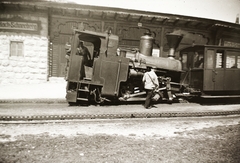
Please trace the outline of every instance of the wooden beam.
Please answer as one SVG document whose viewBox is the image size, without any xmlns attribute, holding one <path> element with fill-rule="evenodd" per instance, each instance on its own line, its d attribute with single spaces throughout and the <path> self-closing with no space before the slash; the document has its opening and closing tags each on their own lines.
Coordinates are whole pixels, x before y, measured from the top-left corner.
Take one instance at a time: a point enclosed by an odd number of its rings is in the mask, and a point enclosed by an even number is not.
<svg viewBox="0 0 240 163">
<path fill-rule="evenodd" d="M 163 57 L 163 52 L 164 42 L 165 32 L 165 28 L 163 27 L 161 27 L 161 33 L 160 46 L 160 53 L 159 57 Z"/>
<path fill-rule="evenodd" d="M 92 18 L 93 14 L 93 13 L 90 9 L 89 12 L 88 16 L 91 18 Z"/>
<path fill-rule="evenodd" d="M 78 10 L 75 9 L 75 16 L 78 17 Z"/>
<path fill-rule="evenodd" d="M 65 13 L 65 9 L 62 9 L 62 14 L 64 17 Z"/>
<path fill-rule="evenodd" d="M 52 9 L 53 11 L 52 7 L 48 7 L 47 9 L 48 11 L 49 19 L 52 14 Z M 49 24 L 49 26 L 50 26 L 50 25 Z"/>
<path fill-rule="evenodd" d="M 131 14 L 128 14 L 127 19 L 127 21 L 130 21 L 131 19 Z"/>
<path fill-rule="evenodd" d="M 20 10 L 20 5 L 19 4 L 15 4 L 15 8 L 18 10 Z"/>
<path fill-rule="evenodd" d="M 179 19 L 178 19 L 174 21 L 173 24 L 173 25 L 177 25 L 177 24 L 179 21 Z"/>
<path fill-rule="evenodd" d="M 32 7 L 32 11 L 35 12 L 36 10 L 36 5 L 33 5 Z"/>
<path fill-rule="evenodd" d="M 154 23 L 156 21 L 156 17 L 154 17 L 151 19 L 151 23 Z"/>
<path fill-rule="evenodd" d="M 210 24 L 206 26 L 206 30 L 210 30 L 213 26 L 213 24 Z"/>
<path fill-rule="evenodd" d="M 162 24 L 164 24 L 170 19 L 166 18 L 162 21 Z"/>
<path fill-rule="evenodd" d="M 191 21 L 187 21 L 184 25 L 186 28 L 191 22 Z"/>
<path fill-rule="evenodd" d="M 117 23 L 118 22 L 114 21 L 114 25 L 113 34 L 116 34 L 117 28 Z"/>
<path fill-rule="evenodd" d="M 116 19 L 114 20 L 118 19 L 119 15 L 118 13 L 115 13 L 114 19 Z"/>
<path fill-rule="evenodd" d="M 103 11 L 102 13 L 102 17 L 101 15 L 102 19 L 105 19 L 107 14 L 105 14 L 107 13 Z"/>
<path fill-rule="evenodd" d="M 203 23 L 201 22 L 197 23 L 195 26 L 196 28 Z"/>
<path fill-rule="evenodd" d="M 0 8 L 1 10 L 5 10 L 5 7 L 3 3 L 0 3 Z"/>
</svg>

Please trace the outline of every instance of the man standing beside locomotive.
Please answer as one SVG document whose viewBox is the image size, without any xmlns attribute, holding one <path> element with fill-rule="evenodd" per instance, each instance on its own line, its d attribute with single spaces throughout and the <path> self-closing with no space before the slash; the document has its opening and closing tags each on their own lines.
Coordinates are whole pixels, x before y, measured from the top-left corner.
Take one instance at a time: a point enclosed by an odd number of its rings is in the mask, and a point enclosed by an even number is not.
<svg viewBox="0 0 240 163">
<path fill-rule="evenodd" d="M 146 90 L 146 94 L 147 94 L 144 106 L 146 109 L 150 109 L 152 102 L 153 91 L 158 87 L 159 87 L 158 77 L 157 76 L 155 72 L 154 73 L 154 69 L 148 66 L 147 67 L 147 72 L 145 72 L 142 80 L 144 83 L 144 89 Z"/>
<path fill-rule="evenodd" d="M 82 66 L 80 72 L 80 79 L 82 79 L 86 76 L 85 71 L 85 70 L 84 66 L 88 66 L 88 62 L 91 60 L 91 56 L 89 51 L 88 48 L 87 48 L 83 45 L 83 41 L 81 41 L 80 40 L 79 45 L 77 49 L 77 55 L 83 56 Z"/>
</svg>

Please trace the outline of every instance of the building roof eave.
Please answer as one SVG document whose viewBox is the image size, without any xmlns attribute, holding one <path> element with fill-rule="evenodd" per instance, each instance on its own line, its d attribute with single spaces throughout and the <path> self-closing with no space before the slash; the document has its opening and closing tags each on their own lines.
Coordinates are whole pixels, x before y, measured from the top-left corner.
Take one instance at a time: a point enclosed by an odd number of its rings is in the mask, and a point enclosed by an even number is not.
<svg viewBox="0 0 240 163">
<path fill-rule="evenodd" d="M 51 14 L 59 14 L 67 16 L 67 15 L 72 16 L 78 17 L 80 15 L 91 18 L 96 18 L 113 20 L 126 21 L 139 22 L 152 23 L 161 25 L 179 27 L 196 28 L 206 30 L 213 28 L 218 28 L 218 27 L 232 30 L 232 29 L 236 30 L 240 30 L 240 24 L 232 23 L 216 20 L 187 16 L 171 14 L 160 13 L 143 11 L 134 10 L 117 8 L 105 7 L 85 5 L 70 3 L 48 2 L 14 2 L 8 1 L 10 2 L 1 2 L 0 7 L 4 9 L 4 10 L 11 6 L 13 6 L 19 10 L 28 8 L 34 11 L 41 10 L 51 10 Z"/>
</svg>

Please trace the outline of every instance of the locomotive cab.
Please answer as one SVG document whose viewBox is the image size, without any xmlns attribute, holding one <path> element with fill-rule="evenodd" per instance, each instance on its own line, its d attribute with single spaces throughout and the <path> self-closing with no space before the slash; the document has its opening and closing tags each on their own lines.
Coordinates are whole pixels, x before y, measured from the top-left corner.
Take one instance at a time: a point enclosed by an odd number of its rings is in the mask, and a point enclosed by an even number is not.
<svg viewBox="0 0 240 163">
<path fill-rule="evenodd" d="M 118 96 L 119 91 L 120 82 L 127 80 L 127 75 L 129 63 L 129 59 L 116 57 L 116 53 L 118 46 L 118 36 L 114 35 L 110 33 L 102 33 L 90 31 L 82 30 L 75 30 L 75 31 L 71 46 L 70 62 L 69 67 L 67 83 L 67 92 L 66 97 L 67 101 L 71 104 L 80 101 L 84 101 L 89 102 L 93 97 L 95 101 L 101 101 L 105 100 L 101 98 L 101 95 L 113 97 Z M 82 55 L 77 55 L 77 49 L 80 41 L 83 41 L 85 46 L 87 47 L 90 53 L 91 59 L 84 63 L 84 59 Z"/>
</svg>

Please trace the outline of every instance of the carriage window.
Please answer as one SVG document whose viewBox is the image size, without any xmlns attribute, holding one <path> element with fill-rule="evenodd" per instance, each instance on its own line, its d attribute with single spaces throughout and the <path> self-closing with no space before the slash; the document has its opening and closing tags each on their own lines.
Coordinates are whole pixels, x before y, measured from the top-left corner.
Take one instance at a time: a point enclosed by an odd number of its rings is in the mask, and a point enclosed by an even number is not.
<svg viewBox="0 0 240 163">
<path fill-rule="evenodd" d="M 240 62 L 240 55 L 239 57 L 237 52 L 229 52 L 228 50 L 226 60 L 226 68 L 239 68 L 240 64 L 239 66 Z"/>
<path fill-rule="evenodd" d="M 237 56 L 237 68 L 240 68 L 240 56 Z"/>
<path fill-rule="evenodd" d="M 216 53 L 216 68 L 224 68 L 224 52 L 223 51 L 219 51 L 219 49 Z"/>
<path fill-rule="evenodd" d="M 236 61 L 236 56 L 234 55 L 227 55 L 226 62 L 226 68 L 237 68 Z"/>
<path fill-rule="evenodd" d="M 207 50 L 207 63 L 206 68 L 208 69 L 212 69 L 213 67 L 213 63 L 214 59 L 213 61 L 214 55 L 214 50 Z"/>
</svg>

